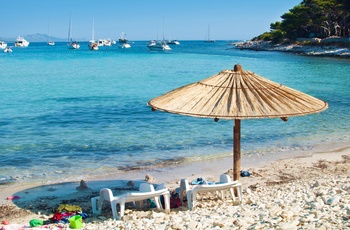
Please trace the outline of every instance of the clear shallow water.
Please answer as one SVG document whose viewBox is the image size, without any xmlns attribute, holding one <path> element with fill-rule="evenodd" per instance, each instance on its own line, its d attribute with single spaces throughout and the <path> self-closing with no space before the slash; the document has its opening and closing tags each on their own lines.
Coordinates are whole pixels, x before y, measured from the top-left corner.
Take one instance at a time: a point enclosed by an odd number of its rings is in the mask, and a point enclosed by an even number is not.
<svg viewBox="0 0 350 230">
<path fill-rule="evenodd" d="M 127 50 L 116 47 L 102 47 L 96 52 L 88 50 L 87 43 L 82 43 L 81 50 L 69 50 L 64 42 L 52 47 L 42 43 L 33 43 L 27 48 L 13 48 L 13 53 L 0 53 L 1 74 L 0 72 L 0 178 L 9 178 L 14 177 L 19 180 L 40 180 L 55 181 L 73 178 L 77 175 L 94 175 L 142 166 L 155 167 L 166 162 L 195 160 L 221 156 L 228 156 L 232 154 L 232 121 L 221 120 L 217 123 L 210 119 L 201 119 L 151 111 L 147 104 L 149 100 L 180 86 L 206 78 L 225 69 L 230 69 L 239 62 L 244 69 L 252 71 L 262 76 L 309 94 L 328 102 L 329 109 L 319 114 L 291 118 L 286 123 L 278 119 L 242 120 L 242 151 L 245 156 L 283 156 L 309 153 L 318 150 L 314 147 L 322 143 L 343 142 L 349 141 L 350 99 L 349 82 L 350 60 L 327 58 L 304 57 L 285 53 L 247 51 L 232 49 L 227 40 L 210 44 L 199 41 L 183 41 L 169 53 L 148 52 L 145 41 L 139 41 L 131 44 L 132 48 Z"/>
</svg>

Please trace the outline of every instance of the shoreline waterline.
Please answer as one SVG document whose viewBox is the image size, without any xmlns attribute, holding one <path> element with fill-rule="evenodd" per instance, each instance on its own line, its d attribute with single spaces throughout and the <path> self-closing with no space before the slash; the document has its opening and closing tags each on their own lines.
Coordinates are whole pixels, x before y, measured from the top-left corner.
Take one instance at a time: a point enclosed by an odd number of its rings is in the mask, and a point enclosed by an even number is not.
<svg viewBox="0 0 350 230">
<path fill-rule="evenodd" d="M 5 204 L 9 202 L 5 198 L 19 194 L 23 195 L 23 191 L 34 191 L 31 195 L 26 198 L 28 200 L 37 198 L 35 191 L 49 191 L 56 196 L 63 196 L 69 193 L 77 192 L 76 188 L 83 179 L 92 190 L 97 191 L 101 188 L 110 186 L 114 187 L 118 186 L 121 187 L 125 186 L 128 181 L 144 181 L 146 175 L 150 175 L 155 178 L 155 183 L 163 183 L 171 185 L 177 184 L 181 178 L 205 177 L 211 177 L 214 175 L 219 175 L 227 172 L 231 170 L 233 161 L 232 156 L 225 156 L 211 159 L 196 161 L 187 161 L 175 164 L 157 165 L 151 166 L 129 171 L 121 171 L 117 170 L 113 172 L 108 172 L 98 171 L 98 175 L 92 176 L 77 175 L 76 178 L 71 178 L 60 181 L 48 181 L 44 180 L 15 182 L 0 184 L 0 204 Z M 242 163 L 242 170 L 248 170 L 256 168 L 260 168 L 281 160 L 303 159 L 312 159 L 316 154 L 319 158 L 330 153 L 338 153 L 350 150 L 350 143 L 348 140 L 343 142 L 325 143 L 320 145 L 312 151 L 303 152 L 296 155 L 279 154 L 278 156 L 260 156 L 248 157 L 243 155 L 241 159 Z"/>
</svg>

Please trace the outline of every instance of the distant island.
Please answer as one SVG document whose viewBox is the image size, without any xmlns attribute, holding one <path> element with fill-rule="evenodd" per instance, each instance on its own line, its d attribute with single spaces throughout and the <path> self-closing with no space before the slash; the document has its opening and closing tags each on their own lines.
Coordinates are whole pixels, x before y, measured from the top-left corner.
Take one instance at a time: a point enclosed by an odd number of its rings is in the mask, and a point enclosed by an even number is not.
<svg viewBox="0 0 350 230">
<path fill-rule="evenodd" d="M 36 34 L 20 35 L 20 36 L 25 38 L 27 41 L 32 42 L 48 42 L 49 40 L 57 42 L 66 42 L 67 40 L 67 38 L 60 38 L 49 36 L 46 34 L 34 33 Z M 16 40 L 16 36 L 15 38 L 10 38 L 0 37 L 0 40 L 8 42 L 8 43 L 13 42 Z M 81 41 L 88 41 L 88 39 L 84 38 L 82 38 L 77 40 Z"/>
<path fill-rule="evenodd" d="M 270 32 L 266 32 L 254 38 L 249 41 L 235 44 L 239 49 L 266 50 L 292 52 L 306 55 L 325 56 L 350 57 L 350 0 L 305 0 L 281 16 L 282 20 L 270 24 Z"/>
</svg>

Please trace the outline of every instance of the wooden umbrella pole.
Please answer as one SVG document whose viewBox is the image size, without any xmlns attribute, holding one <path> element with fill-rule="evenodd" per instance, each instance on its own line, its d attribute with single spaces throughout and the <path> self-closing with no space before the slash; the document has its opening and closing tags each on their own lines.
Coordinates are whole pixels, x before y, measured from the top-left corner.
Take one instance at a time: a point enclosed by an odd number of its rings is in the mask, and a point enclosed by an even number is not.
<svg viewBox="0 0 350 230">
<path fill-rule="evenodd" d="M 233 179 L 236 180 L 240 180 L 241 159 L 241 152 L 240 148 L 241 138 L 241 120 L 237 119 L 235 119 L 234 126 L 234 131 L 233 135 L 234 137 L 234 141 L 233 139 L 234 144 L 233 151 L 234 149 L 233 158 Z"/>
</svg>

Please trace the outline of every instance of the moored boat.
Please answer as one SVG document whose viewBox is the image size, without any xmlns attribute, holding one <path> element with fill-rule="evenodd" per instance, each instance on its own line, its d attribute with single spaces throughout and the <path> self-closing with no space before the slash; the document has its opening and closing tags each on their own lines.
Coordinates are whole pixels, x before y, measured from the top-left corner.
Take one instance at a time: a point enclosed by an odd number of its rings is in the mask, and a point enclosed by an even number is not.
<svg viewBox="0 0 350 230">
<path fill-rule="evenodd" d="M 131 48 L 131 45 L 128 43 L 122 43 L 118 45 L 120 46 L 118 47 L 123 48 Z"/>
<path fill-rule="evenodd" d="M 7 53 L 13 52 L 11 48 L 10 47 L 6 47 L 4 50 L 4 52 L 9 52 Z"/>
<path fill-rule="evenodd" d="M 68 35 L 68 44 L 67 44 L 69 49 L 78 49 L 80 48 L 80 44 L 76 41 L 72 41 L 71 34 L 71 28 L 72 24 L 71 15 L 70 16 L 70 21 Z"/>
<path fill-rule="evenodd" d="M 212 39 L 210 37 L 210 25 L 208 25 L 208 29 L 207 40 L 203 41 L 205 42 L 212 43 L 216 41 Z"/>
<path fill-rule="evenodd" d="M 150 51 L 168 51 L 172 50 L 166 43 L 164 40 L 159 41 L 155 42 L 154 40 L 151 40 L 147 46 L 148 47 Z"/>
<path fill-rule="evenodd" d="M 111 39 L 100 39 L 97 41 L 99 47 L 100 46 L 111 46 L 112 44 L 112 43 Z"/>
<path fill-rule="evenodd" d="M 29 43 L 28 41 L 23 38 L 25 37 L 18 36 L 18 37 L 14 43 L 15 46 L 18 47 L 26 47 L 30 44 Z"/>
<path fill-rule="evenodd" d="M 99 49 L 98 47 L 98 43 L 94 40 L 94 20 L 93 18 L 92 31 L 92 38 L 89 42 L 89 45 L 88 45 L 90 49 L 91 50 L 95 50 L 95 51 Z"/>
<path fill-rule="evenodd" d="M 50 46 L 54 46 L 55 44 L 55 42 L 51 40 L 50 39 L 50 25 L 48 22 L 48 43 L 46 43 Z"/>
<path fill-rule="evenodd" d="M 178 45 L 181 43 L 177 40 L 169 40 L 168 39 L 167 44 L 173 44 Z"/>
<path fill-rule="evenodd" d="M 120 37 L 118 41 L 120 42 L 118 43 L 128 43 L 128 40 L 126 38 L 126 34 L 123 32 L 122 32 Z"/>
<path fill-rule="evenodd" d="M 79 49 L 80 48 L 80 44 L 78 42 L 74 41 L 72 41 L 72 42 L 68 44 L 68 48 L 73 49 Z"/>
<path fill-rule="evenodd" d="M 7 47 L 7 43 L 2 41 L 0 41 L 0 49 L 5 49 Z"/>
<path fill-rule="evenodd" d="M 97 42 L 94 40 L 90 40 L 89 45 L 88 45 L 91 50 L 95 50 L 95 51 L 99 49 L 98 46 Z"/>
<path fill-rule="evenodd" d="M 147 46 L 151 46 L 156 45 L 156 41 L 155 40 L 151 40 L 149 41 Z"/>
</svg>

